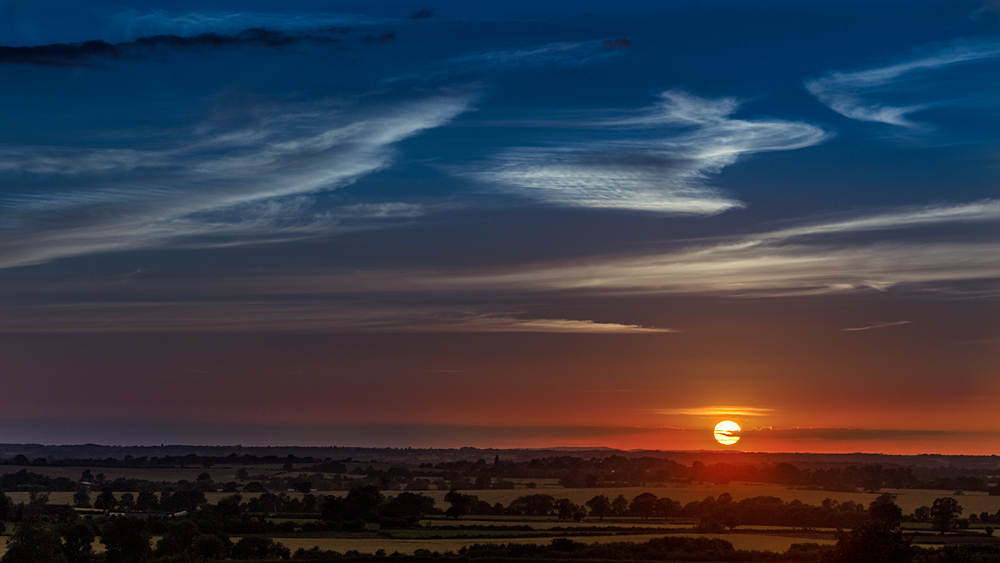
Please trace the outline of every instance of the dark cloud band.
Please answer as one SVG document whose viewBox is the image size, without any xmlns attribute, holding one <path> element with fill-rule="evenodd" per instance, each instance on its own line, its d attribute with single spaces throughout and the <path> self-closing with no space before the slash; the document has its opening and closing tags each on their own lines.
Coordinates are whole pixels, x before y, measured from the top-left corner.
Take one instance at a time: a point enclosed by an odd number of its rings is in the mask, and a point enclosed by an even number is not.
<svg viewBox="0 0 1000 563">
<path fill-rule="evenodd" d="M 192 36 L 158 35 L 139 38 L 128 42 L 112 44 L 101 40 L 73 43 L 18 47 L 0 46 L 0 64 L 23 64 L 64 67 L 87 66 L 97 59 L 113 59 L 138 58 L 161 49 L 215 49 L 227 47 L 242 46 L 269 48 L 278 48 L 306 41 L 334 42 L 338 40 L 334 35 L 347 33 L 350 28 L 329 28 L 318 34 L 296 34 L 260 28 L 251 28 L 229 35 L 214 33 L 205 33 Z"/>
<path fill-rule="evenodd" d="M 745 435 L 753 435 L 758 438 L 793 440 L 904 440 L 934 437 L 954 436 L 955 432 L 932 430 L 892 429 L 836 428 L 824 427 L 797 427 L 795 428 L 762 428 L 743 431 Z"/>
</svg>

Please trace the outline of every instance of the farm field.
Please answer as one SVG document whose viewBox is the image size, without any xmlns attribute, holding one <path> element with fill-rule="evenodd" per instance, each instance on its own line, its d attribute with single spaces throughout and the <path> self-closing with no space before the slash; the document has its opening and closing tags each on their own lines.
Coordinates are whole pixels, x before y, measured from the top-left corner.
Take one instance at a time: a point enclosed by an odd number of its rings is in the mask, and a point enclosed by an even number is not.
<svg viewBox="0 0 1000 563">
<path fill-rule="evenodd" d="M 629 500 L 648 491 L 659 497 L 668 497 L 683 504 L 729 493 L 735 501 L 756 496 L 775 496 L 787 502 L 797 499 L 807 504 L 818 505 L 828 498 L 841 502 L 853 501 L 866 506 L 879 494 L 886 492 L 897 495 L 896 502 L 907 515 L 920 506 L 931 506 L 936 498 L 953 496 L 964 509 L 963 515 L 986 513 L 995 514 L 1000 508 L 1000 496 L 990 496 L 984 492 L 970 492 L 955 496 L 955 491 L 912 489 L 883 489 L 878 493 L 850 493 L 800 489 L 779 485 L 748 483 L 731 483 L 724 485 L 711 485 L 707 484 L 612 488 L 594 488 L 574 489 L 555 486 L 547 487 L 492 490 L 465 490 L 460 492 L 476 496 L 491 504 L 498 502 L 507 505 L 516 498 L 532 494 L 549 494 L 556 498 L 568 498 L 579 505 L 599 494 L 613 498 L 622 494 Z M 437 508 L 445 508 L 449 505 L 443 500 L 448 491 L 431 490 L 418 492 L 435 499 Z M 50 496 L 50 504 L 72 504 L 72 492 L 52 492 Z M 16 503 L 29 501 L 28 492 L 6 492 Z M 205 494 L 208 502 L 213 503 L 234 493 L 213 492 Z M 160 478 L 151 476 L 152 469 L 134 470 L 134 477 L 153 480 Z M 496 520 L 509 523 L 506 519 L 490 516 L 476 517 L 464 517 L 459 523 L 472 520 Z M 347 491 L 319 491 L 321 495 L 344 496 Z M 648 525 L 639 518 L 623 519 L 637 525 Z M 256 497 L 261 493 L 239 493 L 246 499 Z M 285 493 L 291 498 L 302 498 L 303 493 Z M 394 497 L 399 491 L 382 491 L 388 497 Z M 588 518 L 585 525 L 593 525 L 597 520 Z M 165 473 L 180 471 L 169 468 Z M 77 478 L 79 471 L 73 468 Z"/>
<path fill-rule="evenodd" d="M 493 526 L 512 526 L 527 525 L 539 532 L 556 529 L 569 532 L 575 529 L 616 529 L 615 531 L 631 528 L 654 529 L 672 532 L 690 530 L 696 522 L 692 520 L 674 519 L 667 521 L 660 519 L 651 519 L 647 521 L 629 517 L 623 518 L 609 517 L 602 521 L 587 518 L 581 522 L 554 520 L 550 517 L 541 517 L 535 520 L 531 520 L 526 517 L 515 517 L 505 520 L 495 518 L 486 520 L 467 518 L 457 520 L 431 519 L 422 520 L 420 524 L 436 526 L 438 533 L 450 527 L 456 527 L 472 525 Z M 780 526 L 751 525 L 740 525 L 737 530 L 771 530 L 780 529 Z M 833 528 L 812 528 L 813 531 L 824 531 L 833 532 Z M 479 530 L 461 532 L 464 533 L 480 533 Z M 394 534 L 402 530 L 393 530 Z"/>
<path fill-rule="evenodd" d="M 455 551 L 474 544 L 491 544 L 514 543 L 542 545 L 550 542 L 556 537 L 568 537 L 557 533 L 543 537 L 524 537 L 405 539 L 371 538 L 301 537 L 272 537 L 293 551 L 302 548 L 309 549 L 316 547 L 325 550 L 334 550 L 343 553 L 350 550 L 356 550 L 362 553 L 373 553 L 380 548 L 389 553 L 411 554 L 419 548 L 438 552 Z M 671 533 L 670 536 L 713 538 L 729 541 L 736 549 L 784 552 L 794 543 L 817 543 L 823 545 L 832 545 L 836 543 L 830 530 L 814 530 L 808 533 L 795 533 L 790 530 L 784 532 L 770 527 L 770 533 L 742 533 L 738 532 L 718 534 Z M 590 543 L 631 542 L 639 543 L 662 537 L 663 533 L 662 534 L 567 536 L 575 541 Z M 939 543 L 931 541 L 923 542 L 916 538 L 915 545 L 926 547 L 940 547 Z M 6 552 L 7 536 L 0 536 L 0 557 Z M 93 551 L 99 553 L 106 551 L 98 538 L 93 544 Z M 151 543 L 154 547 L 160 538 L 154 535 Z M 232 541 L 237 542 L 241 536 L 232 536 Z M 748 527 L 741 528 L 748 530 L 764 527 Z M 537 522 L 532 522 L 533 527 L 540 528 Z"/>
<path fill-rule="evenodd" d="M 8 536 L 0 536 L 0 557 L 6 553 L 7 548 Z M 93 551 L 101 553 L 105 551 L 104 545 L 100 543 L 99 539 L 95 539 L 95 540 L 92 544 Z M 155 541 L 160 538 L 155 538 L 152 543 L 155 547 Z"/>
<path fill-rule="evenodd" d="M 193 481 L 202 473 L 209 473 L 217 483 L 221 483 L 236 480 L 235 473 L 238 469 L 245 466 L 214 466 L 209 468 L 197 467 L 149 468 L 112 468 L 72 467 L 28 466 L 5 465 L 0 472 L 5 473 L 14 473 L 21 470 L 53 478 L 63 477 L 78 481 L 85 470 L 90 470 L 93 475 L 103 474 L 108 481 L 120 478 L 175 482 L 179 480 Z M 252 475 L 264 474 L 270 476 L 283 473 L 281 464 L 246 466 L 247 471 Z"/>
<path fill-rule="evenodd" d="M 549 494 L 557 498 L 568 498 L 579 505 L 601 493 L 612 499 L 620 494 L 630 500 L 639 494 L 650 492 L 659 497 L 667 497 L 684 504 L 694 501 L 700 501 L 709 496 L 715 497 L 728 492 L 735 501 L 756 496 L 775 496 L 787 502 L 797 499 L 807 504 L 818 505 L 828 498 L 841 502 L 853 501 L 867 506 L 879 494 L 886 492 L 897 495 L 896 503 L 908 514 L 920 506 L 930 506 L 936 498 L 953 496 L 965 510 L 964 514 L 986 512 L 995 513 L 1000 509 L 1000 496 L 990 496 L 984 492 L 972 492 L 954 496 L 955 491 L 911 489 L 883 489 L 878 493 L 855 493 L 800 489 L 779 485 L 748 483 L 731 483 L 723 485 L 680 485 L 615 488 L 596 488 L 574 489 L 557 487 L 551 488 L 459 491 L 467 494 L 476 495 L 482 500 L 492 504 L 498 502 L 506 505 L 516 498 L 531 494 Z M 438 506 L 447 506 L 443 499 L 447 491 L 423 491 L 422 494 L 435 498 Z M 393 491 L 385 491 L 386 496 L 394 496 Z M 333 492 L 327 494 L 347 494 L 342 492 Z"/>
<path fill-rule="evenodd" d="M 347 538 L 273 537 L 294 552 L 300 548 L 310 549 L 316 547 L 325 550 L 334 550 L 343 553 L 350 550 L 356 550 L 362 553 L 373 553 L 379 549 L 383 549 L 388 553 L 398 552 L 404 554 L 411 554 L 418 549 L 442 552 L 449 551 L 457 551 L 463 547 L 475 544 L 498 544 L 502 543 L 547 544 L 558 535 L 541 538 L 528 538 L 440 539 L 419 540 L 415 539 Z M 692 537 L 718 538 L 732 543 L 736 549 L 759 550 L 782 552 L 787 550 L 793 543 L 808 543 L 831 544 L 836 543 L 831 539 L 775 535 L 731 533 L 733 534 L 712 534 L 690 535 Z M 663 536 L 656 533 L 630 536 L 595 536 L 575 539 L 587 543 L 632 542 L 644 542 Z M 7 538 L 0 536 L 0 556 L 6 552 Z M 96 553 L 105 551 L 99 540 L 95 540 L 93 548 Z M 153 547 L 160 538 L 155 536 L 152 542 Z M 232 541 L 238 541 L 238 536 L 232 536 Z"/>
<path fill-rule="evenodd" d="M 472 544 L 503 543 L 548 544 L 555 536 L 541 538 L 528 538 L 442 539 L 426 540 L 378 539 L 303 538 L 277 537 L 273 538 L 294 551 L 300 548 L 310 549 L 314 547 L 342 552 L 354 550 L 364 553 L 372 553 L 378 549 L 384 549 L 388 554 L 397 551 L 404 554 L 411 554 L 417 549 L 426 549 L 440 552 L 455 551 Z M 734 534 L 691 534 L 692 537 L 718 538 L 732 543 L 736 549 L 761 550 L 784 552 L 794 543 L 802 543 L 811 542 L 831 545 L 836 542 L 832 539 L 805 539 L 801 537 L 773 535 L 732 533 Z M 633 542 L 638 543 L 661 537 L 661 533 L 623 536 L 594 536 L 572 539 L 588 543 Z"/>
</svg>

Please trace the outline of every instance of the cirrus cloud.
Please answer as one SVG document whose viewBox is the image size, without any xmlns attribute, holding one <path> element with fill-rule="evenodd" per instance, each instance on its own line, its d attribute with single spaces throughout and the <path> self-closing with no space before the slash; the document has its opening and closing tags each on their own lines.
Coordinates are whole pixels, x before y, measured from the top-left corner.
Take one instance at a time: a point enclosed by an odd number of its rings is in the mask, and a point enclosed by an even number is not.
<svg viewBox="0 0 1000 563">
<path fill-rule="evenodd" d="M 473 98 L 464 92 L 444 92 L 407 102 L 346 110 L 342 102 L 321 102 L 297 106 L 270 107 L 266 118 L 242 129 L 191 135 L 174 131 L 175 140 L 164 148 L 139 149 L 14 146 L 0 148 L 0 173 L 9 175 L 8 188 L 0 199 L 0 236 L 0 269 L 39 263 L 65 257 L 102 252 L 202 244 L 227 239 L 230 245 L 334 233 L 341 227 L 351 230 L 366 219 L 380 220 L 414 214 L 420 208 L 400 202 L 385 202 L 311 212 L 303 197 L 349 185 L 361 177 L 388 166 L 394 155 L 393 145 L 420 132 L 446 124 L 469 107 Z M 56 187 L 41 190 L 18 187 L 25 174 L 60 177 Z"/>
<path fill-rule="evenodd" d="M 941 49 L 930 55 L 895 64 L 852 72 L 834 72 L 805 82 L 806 89 L 820 101 L 835 111 L 851 119 L 912 128 L 918 125 L 909 119 L 909 115 L 941 103 L 940 101 L 914 103 L 904 105 L 883 101 L 886 95 L 914 88 L 913 81 L 921 76 L 955 65 L 1000 58 L 1000 44 L 994 42 L 972 43 L 965 42 Z"/>
<path fill-rule="evenodd" d="M 713 215 L 745 205 L 710 186 L 708 180 L 743 157 L 763 152 L 794 150 L 819 144 L 829 137 L 829 133 L 807 123 L 768 119 L 734 119 L 739 104 L 732 98 L 706 99 L 680 91 L 665 91 L 655 106 L 628 116 L 583 122 L 577 126 L 593 130 L 591 135 L 602 139 L 559 146 L 520 147 L 502 152 L 481 170 L 465 173 L 501 190 L 556 205 L 572 207 L 626 209 L 672 214 Z M 607 131 L 615 133 L 608 139 Z"/>
</svg>

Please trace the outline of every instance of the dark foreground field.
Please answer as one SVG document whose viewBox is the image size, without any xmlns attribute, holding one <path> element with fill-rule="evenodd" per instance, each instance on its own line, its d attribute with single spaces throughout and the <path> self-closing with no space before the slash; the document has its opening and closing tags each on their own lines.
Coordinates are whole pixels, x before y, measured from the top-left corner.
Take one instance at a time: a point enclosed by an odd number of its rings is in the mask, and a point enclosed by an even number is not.
<svg viewBox="0 0 1000 563">
<path fill-rule="evenodd" d="M 0 517 L 8 534 L 0 540 L 1 563 L 180 562 L 224 560 L 429 561 L 624 561 L 977 562 L 1000 561 L 1000 538 L 993 538 L 994 527 L 1000 527 L 1000 496 L 991 476 L 999 474 L 995 458 L 965 458 L 934 463 L 916 458 L 912 464 L 850 465 L 851 458 L 797 456 L 800 466 L 764 456 L 753 463 L 701 462 L 685 454 L 677 456 L 690 465 L 665 457 L 621 455 L 618 451 L 587 458 L 571 455 L 531 458 L 520 452 L 510 460 L 481 458 L 479 450 L 465 452 L 470 459 L 457 459 L 453 451 L 402 462 L 398 451 L 387 451 L 386 459 L 325 458 L 224 453 L 214 450 L 210 456 L 191 454 L 144 457 L 67 458 L 54 455 L 29 459 L 21 454 L 0 461 Z"/>
</svg>

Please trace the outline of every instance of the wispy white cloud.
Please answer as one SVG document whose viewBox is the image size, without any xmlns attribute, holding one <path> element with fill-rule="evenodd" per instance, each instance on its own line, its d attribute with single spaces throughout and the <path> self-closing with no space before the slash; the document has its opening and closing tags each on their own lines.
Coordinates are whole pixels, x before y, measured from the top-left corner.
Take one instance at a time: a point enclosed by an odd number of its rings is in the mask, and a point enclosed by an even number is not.
<svg viewBox="0 0 1000 563">
<path fill-rule="evenodd" d="M 171 160 L 171 153 L 163 151 L 159 152 L 130 149 L 78 149 L 62 147 L 24 146 L 15 148 L 0 148 L 0 171 L 11 171 L 28 172 L 34 174 L 71 174 L 102 173 L 114 171 L 126 171 L 145 167 L 152 168 L 166 166 Z"/>
<path fill-rule="evenodd" d="M 514 148 L 498 155 L 492 164 L 468 174 L 510 192 L 562 206 L 629 209 L 678 214 L 712 215 L 744 205 L 708 185 L 708 179 L 743 156 L 769 151 L 793 150 L 819 144 L 830 135 L 819 128 L 805 123 L 766 119 L 746 120 L 731 117 L 738 107 L 735 100 L 727 98 L 711 100 L 676 91 L 661 93 L 661 101 L 654 107 L 629 116 L 592 121 L 580 125 L 595 130 L 604 140 L 550 147 Z M 606 138 L 609 130 L 619 134 L 612 138 Z"/>
<path fill-rule="evenodd" d="M 899 284 L 921 284 L 1000 278 L 1000 256 L 994 243 L 880 243 L 851 247 L 820 245 L 725 245 L 693 248 L 678 252 L 622 258 L 595 259 L 501 272 L 438 276 L 423 282 L 432 287 L 473 290 L 500 287 L 530 291 L 572 290 L 605 293 L 721 293 L 737 295 L 828 293 L 870 289 L 883 290 Z"/>
<path fill-rule="evenodd" d="M 459 291 L 478 292 L 498 289 L 524 291 L 582 291 L 604 294 L 637 293 L 716 293 L 741 296 L 766 296 L 814 294 L 866 290 L 883 291 L 897 285 L 931 286 L 977 280 L 1000 279 L 1000 252 L 991 240 L 935 240 L 924 237 L 886 241 L 815 240 L 815 235 L 1000 220 L 997 203 L 992 199 L 966 204 L 944 204 L 888 210 L 832 220 L 819 220 L 796 227 L 745 235 L 668 251 L 629 256 L 604 256 L 473 271 L 370 272 L 344 276 L 320 276 L 322 283 L 305 276 L 294 282 L 300 292 L 319 285 L 344 291 Z"/>
<path fill-rule="evenodd" d="M 569 333 L 622 334 L 672 333 L 677 331 L 666 328 L 647 327 L 627 324 L 597 322 L 590 320 L 562 319 L 529 319 L 492 315 L 471 317 L 449 326 L 449 331 L 460 332 L 524 332 Z M 432 325 L 426 325 L 418 330 L 439 331 L 443 328 Z"/>
<path fill-rule="evenodd" d="M 834 111 L 852 119 L 889 124 L 904 127 L 917 126 L 907 117 L 912 113 L 925 109 L 939 102 L 932 102 L 908 105 L 894 105 L 878 101 L 877 96 L 906 86 L 908 80 L 925 73 L 958 64 L 1000 57 L 1000 44 L 999 43 L 958 44 L 929 55 L 904 62 L 855 72 L 834 72 L 824 76 L 806 81 L 805 85 L 809 92 Z"/>
<path fill-rule="evenodd" d="M 902 207 L 878 213 L 872 213 L 834 220 L 821 221 L 796 227 L 769 232 L 760 236 L 760 240 L 776 240 L 815 235 L 913 228 L 944 224 L 989 222 L 1000 220 L 1000 200 L 988 199 L 974 202 L 959 204 L 940 203 L 931 205 Z"/>
<path fill-rule="evenodd" d="M 602 334 L 653 334 L 675 332 L 671 329 L 576 319 L 530 318 L 503 313 L 484 313 L 441 306 L 393 306 L 371 302 L 311 300 L 307 302 L 280 300 L 173 301 L 165 302 L 140 301 L 126 302 L 120 300 L 64 304 L 10 307 L 0 310 L 0 333 L 175 332 L 345 331 L 354 332 L 553 333 Z"/>
<path fill-rule="evenodd" d="M 142 272 L 121 276 L 86 276 L 0 280 L 0 292 L 12 302 L 0 310 L 0 332 L 327 330 L 359 332 L 518 332 L 640 334 L 670 333 L 671 328 L 510 312 L 483 304 L 481 296 L 550 293 L 601 295 L 654 294 L 707 294 L 766 297 L 886 290 L 895 286 L 946 288 L 949 284 L 1000 279 L 1000 254 L 994 241 L 926 240 L 908 237 L 874 243 L 850 239 L 818 240 L 816 234 L 853 232 L 864 229 L 995 220 L 992 202 L 900 208 L 833 220 L 818 220 L 802 226 L 631 256 L 600 256 L 536 264 L 507 265 L 502 268 L 396 270 L 329 270 L 266 272 L 222 272 L 206 275 Z M 753 416 L 757 410 L 725 405 L 665 411 L 670 414 Z M 847 333 L 906 324 L 910 321 L 893 321 L 846 328 Z M 378 205 L 364 213 L 412 213 L 408 207 L 384 209 Z M 298 209 L 279 209 L 257 213 L 302 216 Z M 244 237 L 260 230 L 250 219 Z M 284 219 L 261 219 L 272 229 Z M 36 306 L 12 304 L 32 302 L 50 303 Z"/>
<path fill-rule="evenodd" d="M 147 292 L 165 296 L 195 291 L 203 295 L 298 295 L 408 293 L 456 299 L 485 292 L 586 292 L 594 294 L 652 294 L 709 293 L 738 296 L 772 296 L 884 290 L 900 285 L 938 287 L 959 282 L 1000 279 L 1000 254 L 993 240 L 938 240 L 909 237 L 877 242 L 859 242 L 851 238 L 817 239 L 815 234 L 848 233 L 862 229 L 901 228 L 937 224 L 987 220 L 1000 221 L 990 210 L 995 204 L 987 201 L 969 204 L 907 207 L 834 220 L 820 220 L 797 227 L 697 243 L 669 250 L 626 256 L 603 256 L 506 266 L 502 268 L 284 272 L 280 274 L 224 275 L 188 280 L 182 277 L 139 276 L 128 281 L 139 296 Z M 115 280 L 76 281 L 72 284 L 75 293 L 83 295 Z M 10 296 L 21 289 L 5 284 L 2 291 Z M 484 318 L 482 324 L 503 322 Z"/>
<path fill-rule="evenodd" d="M 334 210 L 312 211 L 301 197 L 349 185 L 360 177 L 387 166 L 393 158 L 393 144 L 430 128 L 441 126 L 468 108 L 472 97 L 463 93 L 447 93 L 386 107 L 345 109 L 339 104 L 312 104 L 307 106 L 269 108 L 268 117 L 248 129 L 195 136 L 159 150 L 131 150 L 34 147 L 7 147 L 0 149 L 0 172 L 64 176 L 57 184 L 64 187 L 41 191 L 12 191 L 0 199 L 0 214 L 4 219 L 0 244 L 0 268 L 31 264 L 88 253 L 206 242 L 197 237 L 242 237 L 232 244 L 358 228 L 351 220 L 413 217 L 421 207 L 399 202 L 347 206 Z"/>
<path fill-rule="evenodd" d="M 914 321 L 895 321 L 893 322 L 881 322 L 859 327 L 845 328 L 841 330 L 847 332 L 864 331 L 889 327 L 910 324 Z"/>
</svg>

